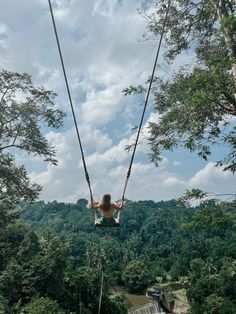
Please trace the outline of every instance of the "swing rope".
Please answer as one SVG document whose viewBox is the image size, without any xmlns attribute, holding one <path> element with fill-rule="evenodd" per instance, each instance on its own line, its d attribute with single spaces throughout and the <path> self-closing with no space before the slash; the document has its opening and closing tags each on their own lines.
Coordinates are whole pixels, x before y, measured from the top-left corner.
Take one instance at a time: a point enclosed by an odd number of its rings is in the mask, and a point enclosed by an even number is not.
<svg viewBox="0 0 236 314">
<path fill-rule="evenodd" d="M 61 49 L 57 30 L 55 21 L 52 7 L 51 2 L 51 0 L 48 0 L 48 2 L 50 10 L 52 22 L 56 40 L 59 54 L 62 68 L 65 82 L 68 96 L 72 114 L 76 131 L 77 136 L 79 144 L 81 154 L 83 165 L 85 177 L 88 185 L 90 196 L 91 202 L 93 202 L 93 197 L 90 180 L 85 159 L 83 148 L 81 140 L 78 126 L 76 118 L 73 104 L 69 86 L 66 72 L 62 53 Z"/>
<path fill-rule="evenodd" d="M 124 187 L 122 197 L 122 201 L 124 201 L 125 197 L 125 195 L 129 179 L 131 174 L 132 166 L 139 138 L 144 118 L 148 102 L 152 84 L 153 82 L 155 72 L 158 59 L 160 52 L 160 50 L 164 34 L 168 15 L 170 7 L 171 0 L 169 0 L 168 3 L 164 20 L 161 34 L 158 46 L 154 64 L 152 73 L 149 84 L 148 90 L 146 96 L 145 102 L 141 118 L 134 146 L 133 152 L 131 158 L 129 167 L 127 173 Z"/>
<path fill-rule="evenodd" d="M 102 299 L 103 291 L 104 274 L 103 267 L 101 270 L 101 281 L 100 290 L 99 303 L 98 314 L 100 314 L 101 308 Z"/>
<path fill-rule="evenodd" d="M 54 31 L 58 49 L 59 54 L 62 68 L 65 82 L 68 96 L 72 114 L 79 144 L 82 159 L 84 170 L 85 177 L 88 185 L 90 195 L 91 203 L 93 203 L 93 196 L 91 187 L 90 178 L 88 173 L 82 144 L 78 127 L 71 95 L 69 86 L 66 72 L 63 58 L 59 40 L 57 29 L 52 8 L 51 1 L 52 0 L 48 0 L 51 16 Z M 164 20 L 161 34 L 158 46 L 152 73 L 150 80 L 148 89 L 142 114 L 138 130 L 131 158 L 127 173 L 124 187 L 121 200 L 124 201 L 127 187 L 131 172 L 134 159 L 143 122 L 147 106 L 152 85 L 154 78 L 154 76 L 162 42 L 165 30 L 168 15 L 170 7 L 171 0 L 168 0 L 168 3 Z M 95 220 L 97 219 L 96 212 L 94 209 Z M 117 218 L 119 220 L 120 216 L 120 212 L 119 210 Z"/>
</svg>

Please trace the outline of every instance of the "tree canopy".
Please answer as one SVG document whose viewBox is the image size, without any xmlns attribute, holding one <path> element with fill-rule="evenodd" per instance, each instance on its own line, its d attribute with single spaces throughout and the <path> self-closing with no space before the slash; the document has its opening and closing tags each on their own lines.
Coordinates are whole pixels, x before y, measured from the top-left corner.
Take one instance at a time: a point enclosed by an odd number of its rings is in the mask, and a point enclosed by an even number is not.
<svg viewBox="0 0 236 314">
<path fill-rule="evenodd" d="M 188 204 L 174 200 L 163 202 L 142 201 L 138 202 L 127 201 L 126 207 L 122 215 L 122 222 L 120 230 L 97 230 L 94 234 L 94 229 L 92 225 L 92 213 L 87 209 L 85 201 L 79 201 L 75 204 L 67 204 L 54 202 L 46 204 L 42 202 L 37 202 L 31 205 L 22 203 L 22 218 L 31 225 L 38 234 L 44 235 L 40 242 L 41 249 L 34 245 L 36 256 L 29 264 L 31 269 L 28 283 L 42 294 L 47 290 L 47 295 L 61 304 L 63 309 L 78 312 L 80 307 L 93 313 L 97 310 L 101 276 L 101 266 L 104 267 L 104 292 L 102 306 L 103 313 L 125 313 L 122 299 L 117 300 L 108 296 L 118 286 L 133 292 L 144 293 L 148 284 L 155 282 L 155 276 L 170 274 L 175 280 L 184 275 L 188 280 L 184 283 L 191 306 L 192 313 L 197 314 L 211 311 L 215 306 L 223 311 L 224 307 L 233 314 L 236 307 L 234 298 L 235 262 L 236 253 L 235 236 L 235 201 L 229 202 L 221 202 L 214 200 L 204 200 L 205 194 L 197 189 L 186 193 L 183 199 L 203 199 L 197 207 L 192 207 Z M 63 292 L 64 298 L 60 293 L 54 294 L 52 287 L 56 284 Z M 44 287 L 44 282 L 50 279 L 50 287 Z M 46 238 L 45 234 L 52 235 Z M 35 281 L 40 279 L 38 273 L 41 277 L 41 281 Z"/>
<path fill-rule="evenodd" d="M 236 129 L 234 124 L 236 113 L 236 21 L 235 13 L 236 9 L 235 0 L 203 0 L 199 1 L 187 0 L 171 1 L 168 15 L 164 37 L 165 58 L 169 63 L 186 51 L 193 55 L 193 60 L 191 64 L 182 67 L 179 71 L 174 73 L 168 78 L 164 79 L 157 77 L 153 86 L 154 109 L 159 115 L 159 122 L 149 122 L 149 142 L 151 149 L 151 160 L 157 164 L 160 160 L 160 155 L 163 150 L 172 150 L 182 146 L 191 151 L 196 151 L 202 158 L 207 159 L 211 153 L 212 145 L 219 144 L 227 146 L 228 150 L 217 163 L 226 169 L 235 172 L 236 168 L 236 148 L 235 135 Z M 155 37 L 160 35 L 167 7 L 167 1 L 162 0 L 156 2 L 155 8 L 151 14 L 144 13 L 148 23 L 148 37 L 151 33 Z M 143 92 L 144 88 L 131 87 L 125 90 L 125 94 Z"/>
<path fill-rule="evenodd" d="M 120 229 L 94 230 L 92 213 L 87 209 L 85 200 L 80 200 L 74 204 L 59 203 L 55 201 L 46 203 L 42 201 L 32 203 L 20 202 L 21 219 L 15 220 L 1 233 L 0 242 L 0 310 L 4 309 L 5 313 L 20 313 L 24 311 L 28 313 L 51 313 L 97 313 L 99 301 L 102 268 L 104 272 L 104 280 L 101 313 L 111 313 L 122 314 L 127 313 L 124 295 L 119 293 L 112 294 L 117 288 L 137 293 L 144 293 L 148 284 L 156 283 L 156 276 L 171 275 L 174 281 L 183 276 L 188 279 L 184 283 L 191 306 L 192 314 L 207 313 L 216 308 L 223 313 L 234 314 L 236 309 L 235 298 L 235 276 L 236 240 L 235 199 L 231 202 L 221 202 L 214 200 L 204 200 L 205 194 L 199 190 L 189 191 L 179 200 L 162 201 L 158 202 L 148 201 L 133 202 L 127 200 Z M 188 201 L 194 198 L 203 199 L 197 207 L 191 207 Z"/>
<path fill-rule="evenodd" d="M 41 189 L 39 185 L 31 183 L 24 166 L 16 164 L 14 154 L 16 150 L 20 150 L 30 155 L 42 157 L 46 161 L 56 165 L 55 153 L 55 149 L 51 147 L 43 133 L 43 129 L 47 127 L 58 128 L 62 126 L 64 113 L 61 110 L 54 108 L 54 101 L 55 93 L 42 87 L 37 87 L 33 85 L 30 75 L 25 73 L 23 74 L 2 70 L 0 73 L 0 169 L 0 196 L 1 208 L 15 204 L 20 200 L 32 201 L 36 199 Z"/>
</svg>

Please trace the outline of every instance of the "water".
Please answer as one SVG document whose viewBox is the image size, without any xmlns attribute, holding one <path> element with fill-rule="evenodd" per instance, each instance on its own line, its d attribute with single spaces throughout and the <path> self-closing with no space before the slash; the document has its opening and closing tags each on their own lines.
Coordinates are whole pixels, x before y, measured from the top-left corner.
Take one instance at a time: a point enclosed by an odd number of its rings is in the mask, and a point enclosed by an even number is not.
<svg viewBox="0 0 236 314">
<path fill-rule="evenodd" d="M 154 302 L 147 304 L 143 306 L 133 309 L 129 310 L 128 313 L 129 314 L 156 314 L 163 313 L 163 314 L 166 313 L 161 310 L 158 303 L 157 302 Z"/>
</svg>

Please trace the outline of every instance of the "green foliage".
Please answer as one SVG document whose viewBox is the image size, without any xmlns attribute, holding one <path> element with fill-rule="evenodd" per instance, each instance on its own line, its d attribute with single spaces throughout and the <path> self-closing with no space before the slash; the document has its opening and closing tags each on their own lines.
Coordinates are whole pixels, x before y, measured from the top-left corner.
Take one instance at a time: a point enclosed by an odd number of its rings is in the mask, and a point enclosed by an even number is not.
<svg viewBox="0 0 236 314">
<path fill-rule="evenodd" d="M 62 125 L 62 119 L 64 115 L 60 110 L 53 108 L 53 100 L 55 93 L 33 85 L 30 76 L 26 74 L 20 74 L 4 70 L 0 71 L 0 104 L 1 108 L 0 121 L 0 276 L 1 278 L 0 289 L 11 304 L 28 295 L 30 291 L 24 291 L 24 278 L 28 278 L 27 268 L 29 260 L 40 250 L 38 239 L 34 232 L 21 223 L 14 223 L 19 216 L 19 208 L 15 206 L 22 200 L 30 202 L 34 201 L 38 197 L 41 187 L 37 184 L 31 183 L 25 168 L 23 165 L 16 165 L 14 156 L 11 152 L 12 149 L 17 149 L 25 152 L 30 155 L 43 157 L 45 161 L 55 164 L 55 149 L 51 147 L 40 129 L 42 125 L 50 127 L 57 128 Z"/>
<path fill-rule="evenodd" d="M 43 156 L 47 162 L 48 161 L 55 163 L 54 157 L 55 153 L 54 149 L 50 147 L 48 142 L 40 130 L 40 124 L 42 123 L 46 126 L 56 128 L 62 127 L 62 119 L 64 115 L 60 110 L 52 108 L 54 104 L 53 101 L 55 95 L 52 91 L 46 90 L 42 87 L 37 87 L 33 86 L 31 78 L 28 74 L 21 74 L 3 70 L 0 73 L 0 91 L 2 95 L 1 97 L 0 140 L 0 152 L 3 152 L 3 150 L 15 147 L 25 151 L 29 154 Z"/>
<path fill-rule="evenodd" d="M 42 297 L 40 298 L 36 298 L 32 299 L 30 303 L 26 304 L 28 305 L 24 307 L 24 313 L 31 314 L 65 314 L 65 312 L 61 309 L 56 301 L 49 299 L 51 298 Z"/>
<path fill-rule="evenodd" d="M 21 74 L 3 70 L 0 73 L 0 104 L 1 108 L 0 123 L 0 230 L 5 227 L 15 219 L 16 213 L 15 205 L 22 200 L 31 202 L 36 199 L 42 188 L 37 184 L 31 183 L 24 166 L 15 164 L 15 156 L 11 153 L 12 149 L 17 149 L 25 152 L 30 155 L 42 157 L 46 161 L 56 164 L 55 155 L 55 150 L 50 145 L 41 130 L 41 126 L 48 127 L 59 128 L 62 124 L 63 112 L 53 108 L 54 105 L 53 100 L 56 94 L 51 91 L 47 90 L 42 87 L 35 87 L 32 83 L 31 77 L 27 74 Z"/>
<path fill-rule="evenodd" d="M 222 266 L 219 272 L 220 280 L 220 292 L 222 295 L 226 295 L 229 300 L 234 301 L 235 301 L 236 289 L 236 259 L 228 258 L 226 258 L 221 261 L 223 261 Z"/>
<path fill-rule="evenodd" d="M 122 275 L 122 279 L 126 288 L 131 292 L 144 292 L 147 287 L 150 279 L 148 274 L 148 270 L 145 264 L 141 261 L 137 260 L 132 260 L 126 267 Z"/>
<path fill-rule="evenodd" d="M 23 219 L 33 227 L 26 225 L 20 221 L 7 227 L 1 242 L 0 252 L 4 259 L 0 273 L 0 293 L 7 301 L 12 311 L 20 311 L 28 306 L 30 300 L 48 297 L 59 304 L 61 309 L 65 312 L 95 314 L 98 309 L 102 268 L 104 272 L 104 282 L 101 313 L 126 313 L 123 298 L 111 296 L 112 288 L 120 286 L 130 291 L 139 292 L 145 291 L 148 283 L 155 280 L 156 275 L 171 274 L 176 281 L 181 276 L 189 277 L 184 283 L 190 300 L 193 313 L 202 313 L 225 308 L 233 314 L 234 306 L 234 296 L 236 292 L 235 281 L 236 236 L 235 229 L 235 202 L 228 202 L 204 201 L 197 207 L 193 208 L 174 200 L 156 203 L 149 201 L 132 202 L 128 200 L 125 210 L 122 214 L 122 223 L 120 229 L 94 230 L 92 213 L 86 208 L 87 202 L 83 199 L 75 204 L 68 204 L 53 202 L 49 203 L 39 202 L 32 204 L 21 203 L 21 214 Z M 201 197 L 204 193 L 198 190 L 187 191 L 186 197 Z M 217 295 L 214 301 L 213 295 Z"/>
<path fill-rule="evenodd" d="M 230 70 L 230 62 L 224 52 L 212 46 L 210 54 L 202 53 L 202 65 L 195 66 L 192 71 L 187 67 L 177 74 L 168 82 L 160 80 L 154 91 L 155 95 L 155 109 L 161 116 L 161 121 L 157 124 L 154 122 L 149 124 L 150 135 L 149 140 L 153 153 L 152 157 L 154 162 L 162 150 L 172 150 L 178 147 L 183 147 L 191 151 L 197 151 L 200 157 L 207 159 L 211 150 L 210 145 L 218 143 L 228 143 L 229 148 L 231 148 L 229 155 L 225 157 L 229 165 L 227 169 L 234 171 L 234 155 L 235 147 L 228 142 L 231 134 L 231 129 L 223 138 L 221 132 L 223 123 L 225 128 L 229 120 L 227 116 L 232 116 L 236 115 L 235 109 L 234 90 L 234 84 Z"/>
<path fill-rule="evenodd" d="M 192 219 L 189 223 L 184 225 L 184 228 L 200 230 L 205 230 L 213 235 L 217 235 L 221 236 L 224 235 L 227 230 L 232 227 L 232 223 L 233 223 L 230 216 L 225 213 L 223 209 L 218 207 L 219 208 L 211 208 L 205 207 L 207 208 L 202 208 L 194 214 Z"/>
<path fill-rule="evenodd" d="M 216 1 L 207 1 L 180 0 L 171 3 L 169 11 L 165 33 L 166 49 L 166 57 L 168 60 L 172 60 L 183 51 L 191 48 L 197 50 L 201 47 L 204 47 L 206 51 L 210 50 L 208 46 L 220 32 L 224 38 L 224 46 L 228 45 L 225 32 L 228 32 L 228 35 L 232 41 L 235 37 L 235 4 L 230 0 L 224 0 L 220 2 Z M 148 15 L 144 13 L 149 21 L 148 27 L 150 32 L 156 35 L 161 34 L 164 17 L 166 12 L 166 1 L 160 0 L 155 7 L 155 11 Z M 219 23 L 223 27 L 219 29 Z"/>
<path fill-rule="evenodd" d="M 236 171 L 236 149 L 233 125 L 230 121 L 236 114 L 236 54 L 235 17 L 236 7 L 231 0 L 215 1 L 206 1 L 178 0 L 171 3 L 164 34 L 165 48 L 165 56 L 168 62 L 174 60 L 178 55 L 187 50 L 194 52 L 194 63 L 181 68 L 178 72 L 173 72 L 170 78 L 166 79 L 156 78 L 152 90 L 154 97 L 154 109 L 158 114 L 158 122 L 149 122 L 149 142 L 151 150 L 151 160 L 157 165 L 161 159 L 162 151 L 168 150 L 172 151 L 178 147 L 182 147 L 192 152 L 196 151 L 201 158 L 207 160 L 214 144 L 220 144 L 228 147 L 228 151 L 217 164 L 232 172 Z M 148 14 L 143 12 L 148 23 L 149 34 L 160 37 L 166 12 L 166 0 L 160 0 L 156 4 L 152 13 Z M 123 91 L 127 95 L 145 92 L 145 87 L 137 87 L 131 86 Z"/>
<path fill-rule="evenodd" d="M 226 169 L 224 170 L 229 170 L 233 172 L 235 172 L 236 166 L 236 161 L 235 163 L 236 157 L 236 127 L 233 127 L 233 130 L 226 135 L 228 136 L 224 136 L 224 139 L 223 139 L 226 144 L 226 145 L 230 147 L 230 152 L 223 160 L 218 162 L 218 165 L 223 166 L 221 165 L 228 164 L 228 166 L 224 168 Z"/>
<path fill-rule="evenodd" d="M 202 200 L 203 199 L 207 196 L 207 193 L 204 192 L 199 189 L 193 189 L 191 190 L 186 190 L 185 194 L 180 198 L 178 200 L 180 204 L 180 205 L 189 207 L 191 206 L 191 202 L 198 200 Z"/>
<path fill-rule="evenodd" d="M 77 268 L 74 272 L 68 272 L 65 279 L 67 287 L 67 295 L 68 293 L 67 300 L 68 304 L 73 311 L 75 311 L 83 304 L 93 313 L 97 312 L 98 306 L 98 302 L 100 290 L 101 272 L 96 270 L 97 269 L 89 267 L 81 267 Z"/>
<path fill-rule="evenodd" d="M 14 204 L 18 203 L 19 201 L 23 199 L 26 201 L 32 201 L 36 199 L 39 194 L 41 190 L 40 186 L 34 183 L 32 185 L 28 176 L 24 167 L 25 166 L 19 166 L 15 165 L 15 160 L 13 156 L 8 153 L 3 154 L 0 148 L 0 176 L 1 180 L 0 187 L 1 194 L 0 195 L 0 205 L 3 209 L 8 208 L 12 208 Z"/>
<path fill-rule="evenodd" d="M 124 298 L 121 297 L 121 296 L 117 296 L 111 299 L 106 297 L 102 300 L 101 309 L 101 314 L 113 313 L 116 314 L 127 314 L 127 310 L 124 304 Z"/>
<path fill-rule="evenodd" d="M 5 299 L 0 293 L 0 314 L 4 314 L 8 313 L 8 304 L 7 299 Z"/>
<path fill-rule="evenodd" d="M 223 18 L 221 22 L 221 27 L 223 32 L 224 31 L 230 30 L 230 31 L 233 35 L 234 36 L 235 36 L 236 30 L 236 17 L 234 16 L 230 16 Z"/>
<path fill-rule="evenodd" d="M 231 313 L 233 314 L 236 308 L 235 295 L 235 260 L 229 259 L 220 259 L 221 264 L 219 267 L 220 271 L 218 271 L 217 266 L 213 265 L 211 260 L 209 260 L 206 262 L 200 259 L 194 259 L 191 264 L 191 270 L 189 278 L 189 283 L 188 296 L 192 304 L 192 314 L 209 313 L 213 313 L 218 314 L 225 313 Z"/>
<path fill-rule="evenodd" d="M 10 305 L 11 305 L 16 302 L 21 298 L 22 292 L 23 272 L 23 270 L 21 266 L 16 263 L 16 261 L 12 260 L 7 264 L 7 266 L 4 271 L 1 272 L 0 277 L 0 291 L 3 295 L 8 301 Z"/>
</svg>

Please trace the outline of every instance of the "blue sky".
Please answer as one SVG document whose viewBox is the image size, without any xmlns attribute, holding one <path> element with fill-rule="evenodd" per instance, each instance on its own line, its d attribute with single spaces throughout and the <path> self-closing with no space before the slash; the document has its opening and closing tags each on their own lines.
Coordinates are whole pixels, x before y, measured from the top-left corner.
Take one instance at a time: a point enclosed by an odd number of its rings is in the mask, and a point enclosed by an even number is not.
<svg viewBox="0 0 236 314">
<path fill-rule="evenodd" d="M 135 134 L 132 130 L 133 125 L 138 125 L 141 113 L 140 100 L 136 97 L 124 97 L 122 90 L 130 85 L 143 84 L 151 73 L 155 52 L 156 43 L 152 41 L 143 41 L 142 36 L 145 31 L 145 20 L 136 11 L 144 6 L 148 11 L 155 1 L 131 0 L 127 1 L 103 0 L 56 0 L 52 2 L 72 95 L 86 156 L 95 199 L 99 199 L 105 192 L 111 193 L 115 200 L 121 196 L 130 156 L 124 149 L 127 144 L 131 143 Z M 74 128 L 52 27 L 47 0 L 22 1 L 2 0 L 0 15 L 0 67 L 18 72 L 26 72 L 32 75 L 34 83 L 53 90 L 57 93 L 56 105 L 67 113 L 64 127 L 59 130 L 45 130 L 46 138 L 57 148 L 58 167 L 44 164 L 39 158 L 34 158 L 17 153 L 17 161 L 26 165 L 32 180 L 44 186 L 40 199 L 72 202 L 82 197 L 88 197 L 88 190 L 84 179 L 78 144 Z M 187 189 L 198 188 L 217 193 L 235 193 L 236 179 L 231 173 L 222 171 L 214 166 L 214 161 L 218 160 L 223 148 L 218 147 L 208 162 L 200 160 L 196 155 L 183 150 L 173 152 L 163 153 L 163 161 L 157 169 L 148 160 L 149 149 L 145 140 L 138 148 L 126 197 L 135 200 L 143 199 L 164 200 L 180 196 Z M 193 60 L 193 55 L 189 54 L 181 55 L 170 67 L 160 58 L 156 75 L 165 77 L 180 66 Z M 158 120 L 158 116 L 152 113 L 152 104 L 150 100 L 145 122 Z M 145 139 L 146 131 L 145 127 L 142 135 Z"/>
</svg>

